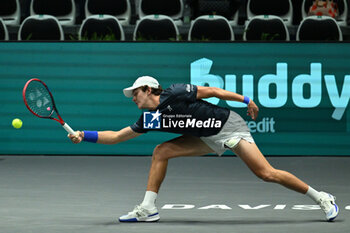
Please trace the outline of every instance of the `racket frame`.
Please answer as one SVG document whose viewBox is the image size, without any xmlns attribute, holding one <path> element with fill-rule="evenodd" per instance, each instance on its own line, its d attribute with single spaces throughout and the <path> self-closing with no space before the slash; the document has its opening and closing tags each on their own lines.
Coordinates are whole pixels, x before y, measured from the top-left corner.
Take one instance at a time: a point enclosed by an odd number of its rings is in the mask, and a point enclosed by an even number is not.
<svg viewBox="0 0 350 233">
<path fill-rule="evenodd" d="M 75 131 L 65 122 L 63 120 L 59 113 L 55 104 L 53 96 L 47 85 L 44 82 L 37 78 L 33 78 L 29 80 L 28 80 L 23 89 L 22 96 L 23 94 L 23 99 L 26 106 L 31 113 L 40 118 L 51 119 L 56 121 L 60 123 L 62 126 L 69 134 L 76 135 Z M 32 81 L 37 81 L 41 83 L 47 90 L 51 98 L 53 108 L 49 116 L 41 116 L 34 112 L 29 106 L 26 99 L 25 94 L 28 86 Z M 55 111 L 58 118 L 52 117 L 52 115 Z"/>
</svg>

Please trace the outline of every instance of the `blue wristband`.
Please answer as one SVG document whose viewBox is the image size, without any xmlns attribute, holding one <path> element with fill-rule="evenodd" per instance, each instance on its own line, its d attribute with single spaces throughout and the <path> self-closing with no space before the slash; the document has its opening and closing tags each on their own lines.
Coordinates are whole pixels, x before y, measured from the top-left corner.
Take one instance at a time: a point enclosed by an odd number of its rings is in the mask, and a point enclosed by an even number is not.
<svg viewBox="0 0 350 233">
<path fill-rule="evenodd" d="M 246 96 L 244 96 L 243 104 L 244 103 L 248 105 L 250 101 L 250 98 Z"/>
<path fill-rule="evenodd" d="M 98 132 L 96 131 L 84 131 L 84 136 L 83 141 L 92 142 L 92 143 L 96 143 L 98 139 Z"/>
</svg>

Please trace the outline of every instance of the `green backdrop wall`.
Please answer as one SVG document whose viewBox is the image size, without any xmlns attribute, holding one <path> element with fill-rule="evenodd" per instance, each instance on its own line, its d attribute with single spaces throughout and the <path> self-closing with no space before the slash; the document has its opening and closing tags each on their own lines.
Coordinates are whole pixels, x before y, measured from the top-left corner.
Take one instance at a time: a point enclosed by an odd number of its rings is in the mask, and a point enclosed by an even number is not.
<svg viewBox="0 0 350 233">
<path fill-rule="evenodd" d="M 260 116 L 256 122 L 250 121 L 246 114 L 246 108 L 236 103 L 211 99 L 210 101 L 238 112 L 246 119 L 256 141 L 263 153 L 267 155 L 350 155 L 350 118 L 349 114 L 350 82 L 350 44 L 346 43 L 176 43 L 42 43 L 15 43 L 0 43 L 0 154 L 87 154 L 130 155 L 151 155 L 155 145 L 179 135 L 154 132 L 117 145 L 101 145 L 85 143 L 74 145 L 66 138 L 66 133 L 57 122 L 36 118 L 26 109 L 22 99 L 22 89 L 27 80 L 34 77 L 41 79 L 47 83 L 53 93 L 58 108 L 63 118 L 74 130 L 117 130 L 134 123 L 142 113 L 131 100 L 123 96 L 122 89 L 131 85 L 138 76 L 149 75 L 156 77 L 164 88 L 173 83 L 191 83 L 199 85 L 216 86 L 248 95 L 260 106 Z M 21 130 L 12 129 L 11 120 L 16 117 L 21 118 L 24 124 Z"/>
</svg>

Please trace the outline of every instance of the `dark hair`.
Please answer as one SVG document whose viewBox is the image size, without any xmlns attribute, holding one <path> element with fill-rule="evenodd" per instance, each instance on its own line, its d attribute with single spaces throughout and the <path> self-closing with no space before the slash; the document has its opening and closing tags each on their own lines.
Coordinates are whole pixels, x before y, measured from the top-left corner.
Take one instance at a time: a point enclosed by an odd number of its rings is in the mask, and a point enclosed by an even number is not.
<svg viewBox="0 0 350 233">
<path fill-rule="evenodd" d="M 158 87 L 159 88 L 152 88 L 151 86 L 151 93 L 155 95 L 159 95 L 161 94 L 163 90 L 160 84 Z M 145 85 L 145 86 L 140 87 L 143 92 L 145 92 L 148 88 L 150 86 Z"/>
</svg>

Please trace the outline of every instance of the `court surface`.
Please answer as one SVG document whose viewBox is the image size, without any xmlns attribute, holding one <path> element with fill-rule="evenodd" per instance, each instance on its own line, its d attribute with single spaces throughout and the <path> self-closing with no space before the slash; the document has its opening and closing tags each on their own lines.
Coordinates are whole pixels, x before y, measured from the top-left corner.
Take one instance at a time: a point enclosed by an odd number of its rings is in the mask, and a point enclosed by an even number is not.
<svg viewBox="0 0 350 233">
<path fill-rule="evenodd" d="M 286 189 L 276 184 L 265 183 L 254 176 L 246 167 L 241 160 L 235 157 L 202 157 L 180 158 L 170 160 L 166 179 L 162 186 L 157 203 L 161 218 L 158 223 L 119 223 L 116 218 L 130 211 L 143 200 L 151 157 L 111 156 L 0 156 L 0 233 L 42 233 L 66 232 L 71 233 L 109 233 L 137 232 L 168 233 L 185 232 L 218 233 L 222 232 L 259 233 L 292 232 L 343 233 L 350 232 L 350 158 L 340 157 L 268 157 L 269 162 L 277 168 L 291 172 L 318 190 L 325 190 L 335 194 L 341 213 L 334 223 L 326 222 L 322 211 L 315 208 L 313 201 L 305 196 Z"/>
</svg>

